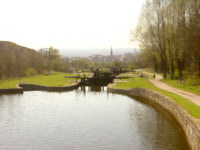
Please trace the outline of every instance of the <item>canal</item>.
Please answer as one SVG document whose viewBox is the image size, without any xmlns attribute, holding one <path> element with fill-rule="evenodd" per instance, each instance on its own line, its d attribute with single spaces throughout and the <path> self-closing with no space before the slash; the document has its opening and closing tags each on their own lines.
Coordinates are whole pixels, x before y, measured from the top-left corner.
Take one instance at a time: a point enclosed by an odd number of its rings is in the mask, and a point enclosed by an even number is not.
<svg viewBox="0 0 200 150">
<path fill-rule="evenodd" d="M 0 149 L 5 150 L 188 150 L 186 142 L 180 127 L 172 117 L 167 113 L 159 109 L 155 109 L 150 105 L 141 102 L 133 98 L 127 96 L 116 94 L 107 93 L 106 88 L 100 87 L 87 87 L 67 92 L 52 92 L 36 91 L 24 92 L 23 94 L 9 95 L 0 95 Z"/>
</svg>

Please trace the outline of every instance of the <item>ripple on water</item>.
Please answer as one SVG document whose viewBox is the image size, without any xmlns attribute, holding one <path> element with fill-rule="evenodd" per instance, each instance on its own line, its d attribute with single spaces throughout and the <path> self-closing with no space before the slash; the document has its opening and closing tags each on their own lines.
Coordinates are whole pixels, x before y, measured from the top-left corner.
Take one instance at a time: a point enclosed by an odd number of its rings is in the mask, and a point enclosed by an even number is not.
<svg viewBox="0 0 200 150">
<path fill-rule="evenodd" d="M 182 135 L 178 125 L 169 121 L 174 119 L 166 119 L 166 116 L 151 107 L 132 98 L 126 96 L 114 94 L 109 94 L 105 91 L 96 91 L 96 88 L 86 87 L 85 92 L 80 88 L 74 91 L 58 93 L 59 92 L 43 92 L 39 91 L 29 92 L 25 92 L 21 95 L 6 95 L 0 96 L 0 149 L 11 150 L 36 150 L 40 149 L 45 150 L 66 150 L 108 150 L 133 150 L 186 150 L 187 148 L 185 140 Z M 98 90 L 102 90 L 102 88 L 97 88 Z"/>
</svg>

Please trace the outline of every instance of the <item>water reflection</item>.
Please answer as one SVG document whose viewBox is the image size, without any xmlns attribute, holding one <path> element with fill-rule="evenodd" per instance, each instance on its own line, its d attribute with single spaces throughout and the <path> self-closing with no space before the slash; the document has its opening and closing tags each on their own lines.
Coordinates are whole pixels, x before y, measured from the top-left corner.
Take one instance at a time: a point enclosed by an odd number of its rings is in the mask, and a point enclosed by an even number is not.
<svg viewBox="0 0 200 150">
<path fill-rule="evenodd" d="M 81 90 L 84 94 L 85 96 L 87 92 L 92 92 L 90 91 L 95 92 L 100 92 L 108 90 L 107 89 L 107 87 L 105 86 L 83 86 L 79 87 L 78 91 Z"/>
<path fill-rule="evenodd" d="M 99 92 L 106 91 L 107 87 L 105 86 L 82 86 L 80 87 L 81 91 L 83 91 L 85 94 L 86 92 L 87 91 Z"/>
<path fill-rule="evenodd" d="M 159 149 L 164 150 L 177 150 L 179 149 L 184 150 L 188 150 L 188 148 L 185 144 L 183 145 L 180 143 L 184 143 L 186 140 L 182 130 L 181 129 L 179 125 L 173 117 L 167 112 L 162 109 L 162 108 L 154 106 L 157 109 L 152 109 L 152 104 L 148 104 L 142 103 L 141 98 L 134 98 L 139 100 L 141 103 L 138 103 L 138 105 L 134 105 L 134 103 L 130 104 L 129 110 L 130 112 L 130 118 L 132 121 L 130 125 L 131 126 L 136 125 L 140 137 L 140 141 L 143 146 L 143 149 L 153 150 L 157 149 L 159 144 Z M 169 131 L 173 131 L 174 132 L 169 132 Z"/>
<path fill-rule="evenodd" d="M 60 93 L 39 91 L 30 92 L 26 92 L 22 95 L 14 95 L 0 96 L 0 149 L 11 150 L 28 150 L 26 149 L 36 150 L 40 149 L 45 150 L 53 150 L 57 149 L 64 150 L 66 149 L 71 150 L 100 150 L 104 149 L 125 150 L 178 150 L 182 150 L 187 147 L 182 136 L 173 125 L 170 121 L 166 120 L 165 116 L 159 113 L 154 109 L 148 105 L 142 103 L 126 96 L 114 94 L 108 94 L 105 87 L 81 87 L 78 89 L 73 91 Z"/>
</svg>

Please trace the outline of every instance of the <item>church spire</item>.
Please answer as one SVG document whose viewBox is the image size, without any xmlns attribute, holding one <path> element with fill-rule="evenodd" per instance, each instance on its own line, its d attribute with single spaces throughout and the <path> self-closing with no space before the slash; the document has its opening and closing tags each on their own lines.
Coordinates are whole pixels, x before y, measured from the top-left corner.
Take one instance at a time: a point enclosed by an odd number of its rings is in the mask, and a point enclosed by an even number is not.
<svg viewBox="0 0 200 150">
<path fill-rule="evenodd" d="M 111 50 L 110 55 L 113 56 L 113 51 L 111 46 Z"/>
</svg>

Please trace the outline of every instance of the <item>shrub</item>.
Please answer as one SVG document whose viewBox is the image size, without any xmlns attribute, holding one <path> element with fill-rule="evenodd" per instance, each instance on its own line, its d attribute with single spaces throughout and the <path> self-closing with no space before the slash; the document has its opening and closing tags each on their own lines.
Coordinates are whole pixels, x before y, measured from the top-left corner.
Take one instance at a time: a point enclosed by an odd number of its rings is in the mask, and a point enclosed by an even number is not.
<svg viewBox="0 0 200 150">
<path fill-rule="evenodd" d="M 27 69 L 27 71 L 25 73 L 26 76 L 36 75 L 37 73 L 37 72 L 34 68 L 31 68 Z"/>
<path fill-rule="evenodd" d="M 186 80 L 185 84 L 188 85 L 199 85 L 200 84 L 200 80 L 198 76 L 191 76 Z"/>
</svg>

